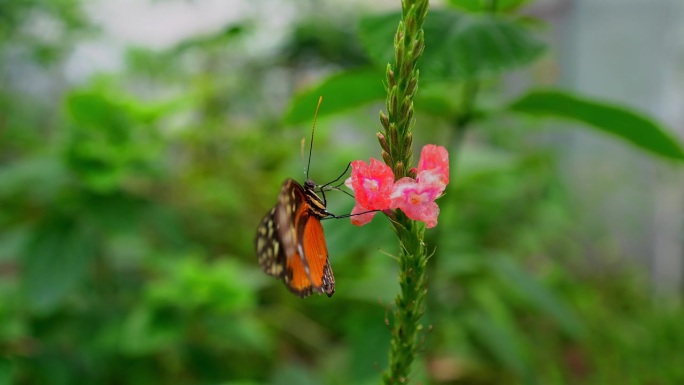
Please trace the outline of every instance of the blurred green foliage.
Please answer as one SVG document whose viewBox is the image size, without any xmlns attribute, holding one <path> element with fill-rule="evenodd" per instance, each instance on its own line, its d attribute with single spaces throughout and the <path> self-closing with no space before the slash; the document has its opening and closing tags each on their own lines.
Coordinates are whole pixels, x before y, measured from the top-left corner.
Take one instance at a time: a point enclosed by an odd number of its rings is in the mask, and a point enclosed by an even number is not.
<svg viewBox="0 0 684 385">
<path fill-rule="evenodd" d="M 334 297 L 296 298 L 258 268 L 252 245 L 255 226 L 273 203 L 283 177 L 304 178 L 299 139 L 308 135 L 317 96 L 324 95 L 310 175 L 319 181 L 335 178 L 350 160 L 379 156 L 374 139 L 385 51 L 392 47 L 390 27 L 397 22 L 395 15 L 365 15 L 303 12 L 281 49 L 256 55 L 248 48 L 256 26 L 247 21 L 227 26 L 214 34 L 187 39 L 170 48 L 156 51 L 130 47 L 124 69 L 114 74 L 93 76 L 79 85 L 63 84 L 59 91 L 36 97 L 11 77 L 16 66 L 31 64 L 36 71 L 56 72 L 81 36 L 93 33 L 76 1 L 0 1 L 0 54 L 4 87 L 0 88 L 0 384 L 149 383 L 218 384 L 376 384 L 386 361 L 389 332 L 384 321 L 396 290 L 395 244 L 389 225 L 381 220 L 359 229 L 344 221 L 324 222 L 338 290 Z M 426 79 L 419 93 L 416 141 L 446 144 L 453 151 L 453 183 L 441 201 L 440 226 L 427 234 L 436 251 L 430 261 L 430 285 L 423 359 L 416 366 L 414 382 L 441 384 L 671 384 L 684 382 L 684 367 L 676 360 L 684 344 L 682 304 L 653 300 L 643 276 L 618 265 L 595 269 L 606 261 L 587 261 L 578 240 L 583 230 L 572 222 L 572 203 L 558 177 L 554 150 L 535 146 L 519 112 L 574 119 L 622 137 L 654 153 L 677 159 L 682 151 L 657 124 L 626 109 L 572 97 L 590 116 L 558 110 L 558 93 L 541 99 L 533 92 L 510 104 L 495 81 L 503 71 L 531 65 L 544 51 L 539 39 L 513 13 L 524 1 L 501 1 L 501 18 L 485 14 L 489 1 L 453 1 L 454 10 L 428 13 Z M 36 14 L 60 25 L 64 39 L 38 42 L 30 32 Z M 326 68 L 333 76 L 302 90 L 301 81 L 312 68 Z M 348 213 L 354 202 L 342 194 L 330 194 L 330 211 Z M 631 118 L 642 131 L 612 129 L 616 122 Z M 428 43 L 444 25 L 451 25 L 441 45 Z M 468 126 L 470 140 L 459 146 L 459 129 Z M 472 104 L 475 88 L 489 104 Z M 352 18 L 360 18 L 358 31 L 348 30 Z"/>
</svg>

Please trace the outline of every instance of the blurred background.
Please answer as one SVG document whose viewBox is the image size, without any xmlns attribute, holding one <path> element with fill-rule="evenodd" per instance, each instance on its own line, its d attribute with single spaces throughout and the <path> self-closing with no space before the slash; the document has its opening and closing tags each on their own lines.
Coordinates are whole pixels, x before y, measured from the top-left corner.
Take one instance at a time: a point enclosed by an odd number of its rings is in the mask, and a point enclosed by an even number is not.
<svg viewBox="0 0 684 385">
<path fill-rule="evenodd" d="M 343 219 L 323 222 L 338 289 L 333 297 L 296 298 L 278 281 L 260 272 L 253 246 L 256 225 L 275 203 L 283 178 L 305 179 L 301 140 L 309 136 L 318 95 L 324 95 L 309 176 L 321 184 L 337 177 L 351 160 L 380 157 L 375 135 L 384 98 L 383 76 L 398 18 L 399 1 L 162 0 L 150 1 L 14 0 L 0 3 L 0 384 L 376 384 L 386 365 L 390 332 L 385 323 L 397 292 L 396 241 L 384 217 L 359 229 Z M 451 154 L 452 181 L 441 203 L 440 226 L 428 231 L 426 242 L 433 247 L 422 354 L 414 366 L 414 384 L 684 384 L 683 230 L 684 188 L 679 142 L 684 138 L 684 6 L 680 0 L 452 0 L 433 3 L 428 18 L 414 135 L 414 151 L 427 142 L 447 146 Z M 527 95 L 553 87 L 574 96 L 570 104 L 545 93 L 535 112 Z M 349 213 L 353 199 L 330 192 L 328 209 L 337 214 Z M 594 115 L 581 117 L 576 100 L 585 100 Z"/>
</svg>

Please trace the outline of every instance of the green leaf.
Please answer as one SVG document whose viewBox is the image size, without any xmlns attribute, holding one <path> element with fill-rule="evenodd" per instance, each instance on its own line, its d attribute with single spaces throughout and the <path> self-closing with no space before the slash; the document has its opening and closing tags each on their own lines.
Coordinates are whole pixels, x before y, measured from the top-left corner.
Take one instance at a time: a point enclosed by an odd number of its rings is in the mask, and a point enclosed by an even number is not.
<svg viewBox="0 0 684 385">
<path fill-rule="evenodd" d="M 11 384 L 16 383 L 15 375 L 16 371 L 16 363 L 8 357 L 0 357 L 0 385 L 7 385 Z"/>
<path fill-rule="evenodd" d="M 509 108 L 513 111 L 540 116 L 559 117 L 587 124 L 589 126 L 620 137 L 647 151 L 665 157 L 680 160 L 684 159 L 684 152 L 679 144 L 656 122 L 625 107 L 610 104 L 557 90 L 535 90 L 512 103 Z"/>
<path fill-rule="evenodd" d="M 460 9 L 467 11 L 473 12 L 477 12 L 482 11 L 486 9 L 487 2 L 484 0 L 449 0 L 448 3 L 453 6 Z"/>
<path fill-rule="evenodd" d="M 129 309 L 122 321 L 120 332 L 120 341 L 117 345 L 121 352 L 127 355 L 134 356 L 143 356 L 146 354 L 152 354 L 157 351 L 169 349 L 181 342 L 183 338 L 183 330 L 182 323 L 178 320 L 179 316 L 175 313 L 171 311 L 167 311 L 162 317 L 157 313 L 163 313 L 148 306 L 140 306 L 133 309 Z"/>
<path fill-rule="evenodd" d="M 329 115 L 360 106 L 378 100 L 385 99 L 385 90 L 383 84 L 384 74 L 381 69 L 373 68 L 338 73 L 332 76 L 316 86 L 301 93 L 293 100 L 284 119 L 286 123 L 293 124 L 312 121 L 319 96 L 323 96 L 323 102 L 319 112 L 319 116 Z"/>
<path fill-rule="evenodd" d="M 31 307 L 38 311 L 50 311 L 55 307 L 85 278 L 89 264 L 95 255 L 97 246 L 96 235 L 93 230 L 71 219 L 56 217 L 45 221 L 28 244 L 22 257 L 23 281 L 24 290 Z"/>
<path fill-rule="evenodd" d="M 52 202 L 53 197 L 63 188 L 69 184 L 69 175 L 63 164 L 50 155 L 35 155 L 21 160 L 3 165 L 0 169 L 0 197 L 21 196 L 30 200 L 41 202 Z M 34 186 L 40 186 L 39 190 Z"/>
<path fill-rule="evenodd" d="M 460 9 L 472 12 L 482 12 L 491 11 L 491 5 L 492 1 L 480 0 L 448 0 L 448 3 L 453 6 Z M 531 0 L 498 0 L 496 6 L 496 11 L 512 11 L 528 3 Z"/>
<path fill-rule="evenodd" d="M 491 76 L 528 64 L 537 58 L 545 49 L 544 44 L 536 38 L 522 25 L 513 19 L 485 14 L 466 14 L 454 11 L 437 10 L 431 12 L 424 25 L 426 49 L 419 63 L 422 78 L 437 80 L 443 79 L 468 80 Z M 399 12 L 367 17 L 361 20 L 359 30 L 361 43 L 373 61 L 384 69 L 388 62 L 393 62 L 393 47 L 391 43 L 400 17 Z"/>
<path fill-rule="evenodd" d="M 309 368 L 297 363 L 285 363 L 277 368 L 273 374 L 271 383 L 275 385 L 297 384 L 306 385 L 311 385 L 320 384 L 320 381 L 315 376 Z"/>
<path fill-rule="evenodd" d="M 494 271 L 501 277 L 503 282 L 507 285 L 515 292 L 522 296 L 523 300 L 529 303 L 552 318 L 562 329 L 568 335 L 577 338 L 583 333 L 583 326 L 581 322 L 574 312 L 569 309 L 561 299 L 521 268 L 509 258 L 503 257 L 493 258 L 488 260 Z"/>
<path fill-rule="evenodd" d="M 388 63 L 393 63 L 394 57 L 394 48 L 393 43 L 398 24 L 402 17 L 401 13 L 397 11 L 383 14 L 365 16 L 360 20 L 358 29 L 359 37 L 362 46 L 374 64 L 381 68 L 385 68 Z M 427 54 L 430 50 L 426 49 L 423 55 Z M 432 16 L 432 14 L 425 20 L 429 20 Z M 422 58 L 420 62 L 426 61 Z"/>
<path fill-rule="evenodd" d="M 102 130 L 109 136 L 116 136 L 117 139 L 125 139 L 127 127 L 131 125 L 131 121 L 118 102 L 113 100 L 103 93 L 95 91 L 83 90 L 79 90 L 67 95 L 65 102 L 65 107 L 73 122 L 81 126 L 91 127 Z"/>
<path fill-rule="evenodd" d="M 133 99 L 113 90 L 108 89 L 98 90 L 94 88 L 90 90 L 75 90 L 66 97 L 65 108 L 70 119 L 68 140 L 64 154 L 68 168 L 75 173 L 80 183 L 90 189 L 100 193 L 110 193 L 116 191 L 128 179 L 154 176 L 159 169 L 156 160 L 161 148 L 155 127 L 148 123 L 162 116 L 164 110 L 170 111 L 176 103 L 172 103 L 167 106 L 159 105 L 155 107 L 139 104 Z"/>
<path fill-rule="evenodd" d="M 217 313 L 226 313 L 244 311 L 252 308 L 257 301 L 254 297 L 255 289 L 266 281 L 262 275 L 254 275 L 235 260 L 219 261 L 209 265 L 195 258 L 185 258 L 181 260 L 174 260 L 165 264 L 165 278 L 156 280 L 148 284 L 147 295 L 150 301 L 163 306 L 174 304 L 180 296 L 186 299 L 178 305 L 190 309 L 197 309 L 202 308 L 211 309 Z"/>
<path fill-rule="evenodd" d="M 476 341 L 485 349 L 489 352 L 503 365 L 510 370 L 521 376 L 528 376 L 530 371 L 527 361 L 525 360 L 522 346 L 514 329 L 508 328 L 498 322 L 499 321 L 488 314 L 479 313 L 475 313 L 466 317 L 466 324 Z"/>
</svg>

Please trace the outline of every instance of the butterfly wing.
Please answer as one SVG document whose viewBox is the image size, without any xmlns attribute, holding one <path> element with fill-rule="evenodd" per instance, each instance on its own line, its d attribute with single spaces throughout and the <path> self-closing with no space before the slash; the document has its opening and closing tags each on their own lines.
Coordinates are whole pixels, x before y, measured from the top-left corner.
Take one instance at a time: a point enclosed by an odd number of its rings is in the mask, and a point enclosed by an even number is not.
<svg viewBox="0 0 684 385">
<path fill-rule="evenodd" d="M 265 216 L 262 220 L 257 230 L 256 242 L 256 247 L 258 262 L 266 274 L 279 278 L 284 277 L 287 258 L 283 247 L 278 235 L 277 213 L 278 206 L 276 204 Z"/>
<path fill-rule="evenodd" d="M 308 277 L 314 287 L 320 292 L 324 292 L 330 297 L 334 292 L 334 277 L 329 263 L 326 243 L 322 225 L 319 218 L 310 213 L 302 218 L 305 222 L 297 224 L 298 237 L 301 241 L 298 243 L 300 255 L 304 255 L 304 260 L 309 272 Z"/>
</svg>

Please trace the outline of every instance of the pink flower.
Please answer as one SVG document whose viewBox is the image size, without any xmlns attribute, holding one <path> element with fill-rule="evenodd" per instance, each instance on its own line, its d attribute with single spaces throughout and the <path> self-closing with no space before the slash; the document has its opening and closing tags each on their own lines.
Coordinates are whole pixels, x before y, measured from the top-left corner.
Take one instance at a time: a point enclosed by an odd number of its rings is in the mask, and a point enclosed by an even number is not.
<svg viewBox="0 0 684 385">
<path fill-rule="evenodd" d="M 359 226 L 368 223 L 374 216 L 377 212 L 371 212 L 359 215 L 356 214 L 374 210 L 384 210 L 389 208 L 390 204 L 390 196 L 394 182 L 394 175 L 390 167 L 376 159 L 370 158 L 370 165 L 362 161 L 355 161 L 351 162 L 352 170 L 351 177 L 345 181 L 345 185 L 353 190 L 355 195 L 356 204 L 352 211 L 351 223 Z"/>
<path fill-rule="evenodd" d="M 351 177 L 344 183 L 350 185 L 354 192 L 357 203 L 367 210 L 383 210 L 389 208 L 390 204 L 390 196 L 394 181 L 394 175 L 391 168 L 377 159 L 371 158 L 369 165 L 363 161 L 355 161 L 351 162 L 352 170 Z"/>
<path fill-rule="evenodd" d="M 445 147 L 429 144 L 423 147 L 419 161 L 417 171 L 429 170 L 437 174 L 445 185 L 449 183 L 449 164 L 448 153 Z"/>
<path fill-rule="evenodd" d="M 371 158 L 370 164 L 360 161 L 353 161 L 351 177 L 345 181 L 345 185 L 354 191 L 356 202 L 351 214 L 351 222 L 359 227 L 371 221 L 377 211 L 393 210 L 400 209 L 411 219 L 425 222 L 428 228 L 436 226 L 439 208 L 435 202 L 443 193 L 449 180 L 449 163 L 447 150 L 443 146 L 427 145 L 422 150 L 418 165 L 416 179 L 406 177 L 394 182 L 394 174 L 390 167 L 378 160 Z"/>
<path fill-rule="evenodd" d="M 439 208 L 434 201 L 441 196 L 446 186 L 441 179 L 441 174 L 429 170 L 419 171 L 416 179 L 405 177 L 396 182 L 391 197 L 391 209 L 400 209 L 411 219 L 425 222 L 428 228 L 436 227 Z"/>
</svg>

